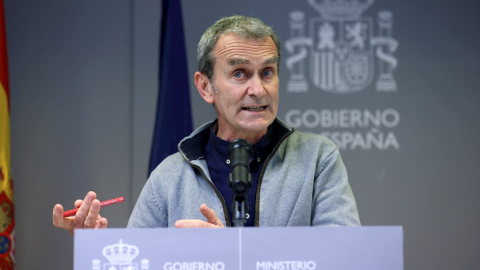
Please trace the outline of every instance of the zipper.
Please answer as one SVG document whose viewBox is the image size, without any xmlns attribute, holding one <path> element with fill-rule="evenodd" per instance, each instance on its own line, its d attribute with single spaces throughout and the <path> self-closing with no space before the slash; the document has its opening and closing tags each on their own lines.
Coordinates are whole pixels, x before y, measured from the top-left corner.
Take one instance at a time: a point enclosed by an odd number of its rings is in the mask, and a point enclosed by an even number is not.
<svg viewBox="0 0 480 270">
<path fill-rule="evenodd" d="M 226 203 L 223 197 L 213 183 L 209 180 L 200 166 L 196 165 L 193 164 L 189 162 L 193 168 L 197 169 L 212 188 L 215 192 L 220 201 L 221 201 L 225 218 L 226 224 L 224 224 L 228 227 L 231 227 L 230 219 Z"/>
<path fill-rule="evenodd" d="M 295 130 L 296 129 L 292 129 L 283 137 L 281 139 L 277 144 L 272 152 L 267 158 L 263 166 L 258 179 L 257 184 L 257 189 L 255 203 L 255 216 L 254 225 L 255 227 L 259 227 L 259 214 L 260 194 L 260 189 L 264 174 L 267 166 L 269 162 L 273 157 L 278 150 L 278 149 L 285 139 L 292 134 Z"/>
</svg>

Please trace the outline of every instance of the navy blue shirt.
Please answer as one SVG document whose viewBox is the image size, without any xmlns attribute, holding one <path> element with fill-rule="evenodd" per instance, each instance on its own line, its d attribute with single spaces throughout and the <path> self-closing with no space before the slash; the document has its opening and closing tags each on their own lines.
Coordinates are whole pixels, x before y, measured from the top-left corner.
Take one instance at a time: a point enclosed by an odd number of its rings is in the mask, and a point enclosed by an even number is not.
<svg viewBox="0 0 480 270">
<path fill-rule="evenodd" d="M 231 170 L 228 159 L 228 148 L 231 143 L 216 136 L 215 123 L 211 125 L 209 139 L 207 143 L 205 151 L 206 155 L 206 160 L 211 178 L 215 186 L 221 194 L 226 203 L 231 224 L 233 224 L 233 213 L 232 209 L 233 199 L 233 193 L 229 186 L 229 175 Z M 252 185 L 247 195 L 248 209 L 247 220 L 244 226 L 254 226 L 256 197 L 257 191 L 257 183 L 265 161 L 272 151 L 274 146 L 272 126 L 270 126 L 265 136 L 257 143 L 253 147 L 253 157 L 250 163 L 250 168 Z"/>
</svg>

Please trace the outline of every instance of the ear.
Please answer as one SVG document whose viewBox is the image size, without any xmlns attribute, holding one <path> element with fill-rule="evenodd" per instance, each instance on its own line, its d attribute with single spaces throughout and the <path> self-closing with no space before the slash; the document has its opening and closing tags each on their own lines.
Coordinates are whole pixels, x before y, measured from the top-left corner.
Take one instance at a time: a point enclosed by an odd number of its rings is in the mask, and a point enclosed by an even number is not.
<svg viewBox="0 0 480 270">
<path fill-rule="evenodd" d="M 197 89 L 204 100 L 208 103 L 212 104 L 214 101 L 213 91 L 210 80 L 209 80 L 207 76 L 197 71 L 194 76 L 194 81 L 197 88 Z"/>
</svg>

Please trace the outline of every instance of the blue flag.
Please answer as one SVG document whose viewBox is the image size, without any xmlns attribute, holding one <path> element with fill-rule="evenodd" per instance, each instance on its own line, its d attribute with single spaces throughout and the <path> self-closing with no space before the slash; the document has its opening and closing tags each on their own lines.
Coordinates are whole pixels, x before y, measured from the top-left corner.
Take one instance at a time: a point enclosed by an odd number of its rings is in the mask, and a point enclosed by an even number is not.
<svg viewBox="0 0 480 270">
<path fill-rule="evenodd" d="M 162 5 L 159 60 L 159 91 L 157 105 L 157 111 L 149 168 L 149 175 L 164 158 L 178 151 L 177 146 L 181 139 L 190 134 L 193 128 L 190 100 L 187 59 L 186 58 L 185 43 L 181 5 L 181 1 L 177 0 L 163 0 Z"/>
</svg>

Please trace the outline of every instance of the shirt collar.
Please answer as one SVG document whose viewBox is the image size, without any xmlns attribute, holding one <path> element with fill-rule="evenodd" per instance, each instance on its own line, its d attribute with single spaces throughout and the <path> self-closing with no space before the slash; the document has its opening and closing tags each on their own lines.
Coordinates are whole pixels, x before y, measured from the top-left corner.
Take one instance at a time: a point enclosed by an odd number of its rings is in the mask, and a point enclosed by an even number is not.
<svg viewBox="0 0 480 270">
<path fill-rule="evenodd" d="M 273 129 L 271 124 L 268 128 L 267 133 L 262 137 L 260 141 L 253 145 L 254 159 L 260 158 L 263 160 L 268 157 L 274 145 L 272 142 L 274 138 Z M 210 135 L 209 139 L 216 153 L 224 159 L 228 159 L 228 148 L 231 143 L 220 138 L 216 135 L 217 121 L 214 121 L 210 127 Z"/>
</svg>

